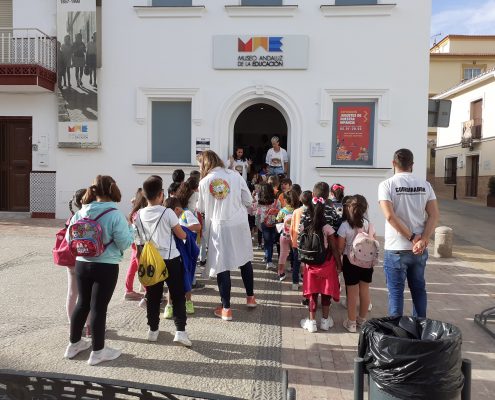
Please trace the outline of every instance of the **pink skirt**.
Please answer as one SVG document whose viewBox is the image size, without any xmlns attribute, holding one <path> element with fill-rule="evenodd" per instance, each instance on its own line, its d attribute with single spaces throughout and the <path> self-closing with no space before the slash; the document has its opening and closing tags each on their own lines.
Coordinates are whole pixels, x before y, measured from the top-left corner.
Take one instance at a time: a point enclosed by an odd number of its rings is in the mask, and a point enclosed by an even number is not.
<svg viewBox="0 0 495 400">
<path fill-rule="evenodd" d="M 340 300 L 340 285 L 338 275 L 334 258 L 333 257 L 329 260 L 325 261 L 325 263 L 319 266 L 311 266 L 305 265 L 303 280 L 303 296 L 308 298 L 313 294 L 322 294 L 330 296 L 337 302 Z"/>
</svg>

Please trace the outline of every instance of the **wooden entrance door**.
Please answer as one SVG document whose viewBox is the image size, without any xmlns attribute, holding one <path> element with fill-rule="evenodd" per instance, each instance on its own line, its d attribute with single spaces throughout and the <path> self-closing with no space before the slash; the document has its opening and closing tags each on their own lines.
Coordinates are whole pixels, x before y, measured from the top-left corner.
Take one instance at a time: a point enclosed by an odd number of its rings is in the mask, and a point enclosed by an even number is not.
<svg viewBox="0 0 495 400">
<path fill-rule="evenodd" d="M 30 174 L 32 166 L 32 122 L 31 118 L 25 118 L 21 119 L 0 117 L 0 211 L 11 211 L 24 212 L 29 211 L 30 205 Z"/>
<path fill-rule="evenodd" d="M 470 170 L 470 175 L 467 176 L 466 197 L 477 197 L 478 191 L 479 164 L 479 155 L 472 156 L 467 157 L 468 164 L 468 173 Z"/>
</svg>

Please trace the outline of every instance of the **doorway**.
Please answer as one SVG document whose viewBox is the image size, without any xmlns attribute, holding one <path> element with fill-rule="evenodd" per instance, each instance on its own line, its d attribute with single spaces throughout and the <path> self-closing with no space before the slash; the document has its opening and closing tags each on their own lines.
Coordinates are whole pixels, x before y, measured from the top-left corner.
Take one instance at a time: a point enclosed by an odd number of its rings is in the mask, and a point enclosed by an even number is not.
<svg viewBox="0 0 495 400">
<path fill-rule="evenodd" d="M 243 110 L 236 119 L 234 126 L 234 146 L 240 146 L 244 148 L 245 155 L 253 161 L 253 166 L 252 171 L 259 171 L 265 162 L 266 153 L 271 147 L 271 137 L 278 136 L 280 140 L 280 146 L 289 152 L 287 147 L 288 139 L 288 129 L 287 122 L 283 114 L 275 107 L 265 103 L 260 102 L 250 106 Z M 229 155 L 233 153 L 233 149 L 229 149 Z"/>
<path fill-rule="evenodd" d="M 0 117 L 0 211 L 27 212 L 30 208 L 30 174 L 32 166 L 32 117 L 23 118 L 13 117 Z"/>
<path fill-rule="evenodd" d="M 478 193 L 479 164 L 479 155 L 472 156 L 467 156 L 467 172 L 466 193 L 466 197 L 477 197 Z"/>
</svg>

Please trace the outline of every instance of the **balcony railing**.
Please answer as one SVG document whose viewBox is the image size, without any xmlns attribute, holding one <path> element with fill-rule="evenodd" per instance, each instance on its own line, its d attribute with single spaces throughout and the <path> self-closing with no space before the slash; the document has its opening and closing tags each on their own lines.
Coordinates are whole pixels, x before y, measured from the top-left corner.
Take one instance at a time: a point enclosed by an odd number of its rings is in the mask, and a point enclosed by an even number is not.
<svg viewBox="0 0 495 400">
<path fill-rule="evenodd" d="M 472 149 L 474 141 L 479 141 L 482 137 L 482 130 L 483 122 L 481 118 L 475 118 L 462 123 L 462 130 L 461 143 L 462 147 L 468 147 Z"/>
<path fill-rule="evenodd" d="M 0 64 L 5 65 L 37 65 L 42 67 L 51 72 L 56 73 L 56 62 L 57 58 L 56 45 L 56 39 L 35 28 L 28 28 L 24 29 L 16 28 L 0 28 Z"/>
</svg>

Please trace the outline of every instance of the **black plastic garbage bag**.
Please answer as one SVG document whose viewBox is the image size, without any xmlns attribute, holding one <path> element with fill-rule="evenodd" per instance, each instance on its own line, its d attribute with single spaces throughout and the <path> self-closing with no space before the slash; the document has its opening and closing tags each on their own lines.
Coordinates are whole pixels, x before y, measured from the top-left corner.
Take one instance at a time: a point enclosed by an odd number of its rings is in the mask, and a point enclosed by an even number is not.
<svg viewBox="0 0 495 400">
<path fill-rule="evenodd" d="M 461 350 L 462 339 L 460 330 L 456 327 L 444 322 L 426 319 L 418 319 L 411 317 L 387 317 L 376 319 L 371 319 L 365 323 L 361 331 L 359 341 L 359 357 L 363 357 L 366 370 L 379 388 L 390 395 L 403 399 L 413 400 L 420 399 L 450 400 L 459 397 L 465 380 L 461 370 L 462 359 Z"/>
</svg>

